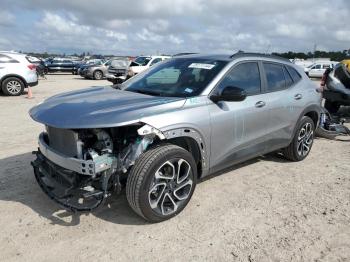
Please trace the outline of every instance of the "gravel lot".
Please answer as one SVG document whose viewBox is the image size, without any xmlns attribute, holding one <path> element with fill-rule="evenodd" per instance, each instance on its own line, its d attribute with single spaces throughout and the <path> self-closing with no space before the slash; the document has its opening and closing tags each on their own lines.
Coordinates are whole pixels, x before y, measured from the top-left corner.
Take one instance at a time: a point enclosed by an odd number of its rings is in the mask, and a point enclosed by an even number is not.
<svg viewBox="0 0 350 262">
<path fill-rule="evenodd" d="M 317 139 L 310 155 L 305 161 L 298 163 L 291 163 L 275 155 L 269 155 L 255 159 L 207 179 L 199 184 L 189 205 L 180 215 L 169 221 L 157 224 L 148 224 L 134 214 L 128 206 L 125 195 L 113 199 L 101 210 L 88 214 L 71 214 L 61 209 L 42 192 L 35 180 L 30 163 L 33 158 L 31 152 L 37 148 L 37 137 L 43 127 L 30 119 L 28 111 L 31 107 L 56 93 L 97 85 L 108 85 L 107 81 L 86 80 L 76 76 L 62 75 L 49 75 L 47 80 L 41 80 L 38 86 L 33 88 L 34 99 L 26 99 L 25 95 L 18 97 L 8 97 L 0 96 L 0 117 L 1 125 L 0 148 L 0 261 L 166 261 L 313 261 L 350 261 L 350 150 L 349 141 Z"/>
</svg>

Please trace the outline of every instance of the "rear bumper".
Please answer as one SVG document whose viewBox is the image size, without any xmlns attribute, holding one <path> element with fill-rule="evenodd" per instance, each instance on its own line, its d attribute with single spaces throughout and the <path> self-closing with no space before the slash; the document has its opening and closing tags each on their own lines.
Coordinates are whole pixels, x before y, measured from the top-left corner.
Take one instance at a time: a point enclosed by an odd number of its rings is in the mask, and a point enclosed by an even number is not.
<svg viewBox="0 0 350 262">
<path fill-rule="evenodd" d="M 112 74 L 107 74 L 106 77 L 106 79 L 114 84 L 125 82 L 124 81 L 128 78 L 124 75 L 120 76 L 116 76 Z"/>
<path fill-rule="evenodd" d="M 27 83 L 28 86 L 32 87 L 38 85 L 38 81 L 33 82 Z"/>
</svg>

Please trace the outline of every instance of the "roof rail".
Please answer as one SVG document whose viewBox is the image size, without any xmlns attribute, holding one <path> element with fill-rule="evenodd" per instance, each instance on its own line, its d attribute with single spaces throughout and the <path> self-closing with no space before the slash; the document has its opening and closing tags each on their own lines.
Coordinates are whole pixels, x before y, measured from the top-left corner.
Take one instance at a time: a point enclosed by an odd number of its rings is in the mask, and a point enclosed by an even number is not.
<svg viewBox="0 0 350 262">
<path fill-rule="evenodd" d="M 271 58 L 280 60 L 289 62 L 291 63 L 289 59 L 275 55 L 260 53 L 246 52 L 240 51 L 230 56 L 230 58 L 248 57 L 258 56 L 259 57 Z"/>
</svg>

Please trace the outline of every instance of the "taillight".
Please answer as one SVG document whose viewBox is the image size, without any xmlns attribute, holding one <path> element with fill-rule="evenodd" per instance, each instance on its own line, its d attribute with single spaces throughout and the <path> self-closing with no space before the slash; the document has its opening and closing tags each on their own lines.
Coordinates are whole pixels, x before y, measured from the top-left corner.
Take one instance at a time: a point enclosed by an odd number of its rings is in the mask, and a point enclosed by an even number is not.
<svg viewBox="0 0 350 262">
<path fill-rule="evenodd" d="M 30 70 L 35 70 L 36 69 L 36 65 L 32 64 L 29 64 L 28 67 Z"/>
</svg>

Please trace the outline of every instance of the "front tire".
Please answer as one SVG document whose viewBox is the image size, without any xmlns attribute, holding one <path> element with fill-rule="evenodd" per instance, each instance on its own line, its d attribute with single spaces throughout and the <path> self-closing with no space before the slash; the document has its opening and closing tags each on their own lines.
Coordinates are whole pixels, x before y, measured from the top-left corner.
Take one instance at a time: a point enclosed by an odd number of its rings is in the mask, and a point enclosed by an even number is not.
<svg viewBox="0 0 350 262">
<path fill-rule="evenodd" d="M 127 181 L 126 190 L 127 199 L 132 209 L 139 215 L 148 221 L 153 222 L 160 222 L 172 218 L 182 211 L 190 200 L 195 189 L 197 178 L 197 171 L 195 162 L 192 155 L 184 149 L 174 145 L 170 144 L 156 147 L 142 154 L 136 161 L 130 173 Z"/>
<path fill-rule="evenodd" d="M 103 77 L 103 73 L 100 71 L 98 70 L 93 73 L 93 78 L 96 80 L 101 80 Z"/>
<path fill-rule="evenodd" d="M 18 96 L 22 94 L 24 90 L 25 86 L 23 82 L 23 81 L 16 77 L 10 77 L 6 79 L 5 79 L 2 84 L 2 90 L 5 95 L 12 96 Z"/>
<path fill-rule="evenodd" d="M 299 123 L 296 132 L 292 141 L 288 147 L 283 150 L 283 154 L 288 160 L 295 161 L 301 161 L 305 159 L 308 155 L 311 150 L 313 143 L 314 139 L 314 135 L 315 125 L 312 119 L 308 116 L 304 116 Z"/>
</svg>

